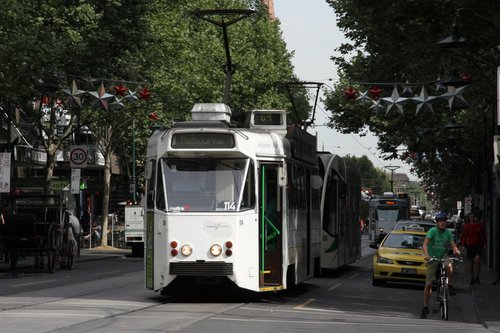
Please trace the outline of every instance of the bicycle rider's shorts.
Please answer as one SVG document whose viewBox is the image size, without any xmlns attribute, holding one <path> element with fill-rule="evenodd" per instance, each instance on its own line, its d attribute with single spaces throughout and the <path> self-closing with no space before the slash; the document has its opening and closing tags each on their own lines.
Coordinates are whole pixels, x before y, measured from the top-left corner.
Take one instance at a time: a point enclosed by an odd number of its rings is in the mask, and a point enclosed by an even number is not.
<svg viewBox="0 0 500 333">
<path fill-rule="evenodd" d="M 435 260 L 434 261 L 428 262 L 427 263 L 426 282 L 428 284 L 436 280 L 436 277 L 438 270 L 440 262 L 441 261 Z M 447 259 L 446 263 L 447 265 L 452 261 L 448 260 Z"/>
<path fill-rule="evenodd" d="M 430 261 L 432 262 L 427 262 L 426 281 L 427 285 L 428 284 L 436 280 L 436 275 L 439 265 L 439 261 Z"/>
</svg>

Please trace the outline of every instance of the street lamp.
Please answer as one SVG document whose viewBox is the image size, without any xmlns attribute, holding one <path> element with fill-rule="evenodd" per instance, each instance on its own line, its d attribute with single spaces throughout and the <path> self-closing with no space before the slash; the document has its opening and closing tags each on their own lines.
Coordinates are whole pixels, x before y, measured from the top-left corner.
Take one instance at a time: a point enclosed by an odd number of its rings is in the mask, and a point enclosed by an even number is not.
<svg viewBox="0 0 500 333">
<path fill-rule="evenodd" d="M 391 165 L 387 166 L 385 166 L 385 168 L 391 171 L 391 176 L 390 180 L 391 188 L 391 192 L 393 192 L 393 186 L 394 182 L 393 178 L 394 174 L 394 171 L 402 167 L 399 166 Z"/>
</svg>

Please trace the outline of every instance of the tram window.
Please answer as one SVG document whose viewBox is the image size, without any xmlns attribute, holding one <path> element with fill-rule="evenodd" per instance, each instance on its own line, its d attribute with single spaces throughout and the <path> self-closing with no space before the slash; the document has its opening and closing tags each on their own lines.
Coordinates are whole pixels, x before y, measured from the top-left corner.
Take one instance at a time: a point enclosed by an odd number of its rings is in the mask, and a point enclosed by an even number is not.
<svg viewBox="0 0 500 333">
<path fill-rule="evenodd" d="M 242 199 L 241 203 L 240 210 L 244 210 L 254 208 L 255 206 L 255 185 L 254 172 L 255 172 L 253 163 L 250 163 L 250 166 L 248 171 L 247 172 L 247 176 L 245 181 L 243 190 L 242 195 Z"/>
<path fill-rule="evenodd" d="M 306 207 L 307 200 L 306 199 L 306 187 L 305 180 L 306 182 L 305 175 L 305 170 L 303 169 L 297 168 L 297 192 L 299 196 L 298 197 L 297 207 L 300 208 L 305 209 Z"/>
<path fill-rule="evenodd" d="M 324 217 L 323 229 L 329 233 L 333 235 L 337 234 L 337 223 L 338 201 L 338 197 L 337 192 L 338 182 L 329 180 L 327 186 L 326 190 L 325 205 L 326 213 Z"/>
<path fill-rule="evenodd" d="M 168 210 L 181 212 L 186 211 L 233 211 L 237 209 L 240 200 L 242 204 L 240 208 L 253 207 L 255 203 L 255 190 L 248 185 L 249 180 L 254 185 L 254 171 L 246 170 L 250 164 L 247 159 L 227 158 L 182 158 L 163 159 L 163 173 L 165 182 L 166 196 L 168 203 Z M 190 181 L 190 187 L 176 185 L 177 181 L 181 179 Z M 248 179 L 243 179 L 246 174 Z"/>
<path fill-rule="evenodd" d="M 319 209 L 320 207 L 321 202 L 321 198 L 322 178 L 318 175 L 313 175 L 311 180 L 312 198 L 312 208 L 315 209 Z M 319 187 L 318 185 L 319 182 Z"/>
<path fill-rule="evenodd" d="M 152 165 L 151 166 L 150 172 L 151 172 L 150 176 L 146 179 L 146 187 L 147 191 L 146 202 L 147 208 L 152 209 L 154 208 L 154 195 L 156 176 L 156 170 L 154 166 L 156 165 L 156 160 L 152 159 L 148 163 L 148 165 Z"/>
<path fill-rule="evenodd" d="M 159 171 L 157 174 L 158 174 L 156 185 L 156 205 L 157 209 L 164 210 L 166 210 L 166 204 L 164 188 L 163 177 L 163 173 Z M 157 168 L 161 168 L 160 164 Z"/>
</svg>

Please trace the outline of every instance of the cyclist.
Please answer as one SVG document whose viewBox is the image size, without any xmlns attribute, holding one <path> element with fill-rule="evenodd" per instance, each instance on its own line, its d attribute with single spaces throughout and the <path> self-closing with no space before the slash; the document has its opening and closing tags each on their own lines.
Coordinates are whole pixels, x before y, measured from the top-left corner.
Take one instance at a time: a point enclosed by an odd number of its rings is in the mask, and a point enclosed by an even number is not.
<svg viewBox="0 0 500 333">
<path fill-rule="evenodd" d="M 432 227 L 427 233 L 423 243 L 423 249 L 426 262 L 432 257 L 442 258 L 447 254 L 448 248 L 448 244 L 450 244 L 454 255 L 459 255 L 460 252 L 454 240 L 452 232 L 447 229 L 447 214 L 443 212 L 438 212 L 435 217 L 437 227 Z M 426 281 L 424 291 L 423 308 L 420 318 L 425 319 L 429 311 L 428 304 L 431 296 L 433 283 L 436 278 L 436 273 L 439 266 L 439 261 L 433 261 L 427 262 L 427 266 Z M 450 291 L 452 288 L 451 282 L 453 277 L 452 263 L 447 261 L 448 280 L 450 281 L 449 285 Z"/>
</svg>

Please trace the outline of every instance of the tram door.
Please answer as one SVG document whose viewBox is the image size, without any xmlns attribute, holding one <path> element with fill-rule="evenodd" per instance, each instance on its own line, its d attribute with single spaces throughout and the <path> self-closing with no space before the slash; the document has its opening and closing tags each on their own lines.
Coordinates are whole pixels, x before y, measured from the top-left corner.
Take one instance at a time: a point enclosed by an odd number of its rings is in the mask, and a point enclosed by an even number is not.
<svg viewBox="0 0 500 333">
<path fill-rule="evenodd" d="M 259 178 L 259 219 L 260 221 L 259 234 L 260 247 L 259 245 L 260 288 L 271 288 L 282 285 L 283 278 L 282 274 L 283 268 L 282 260 L 283 256 L 282 245 L 283 214 L 282 209 L 283 187 L 279 185 L 278 178 L 280 165 L 276 164 L 261 164 Z"/>
</svg>

